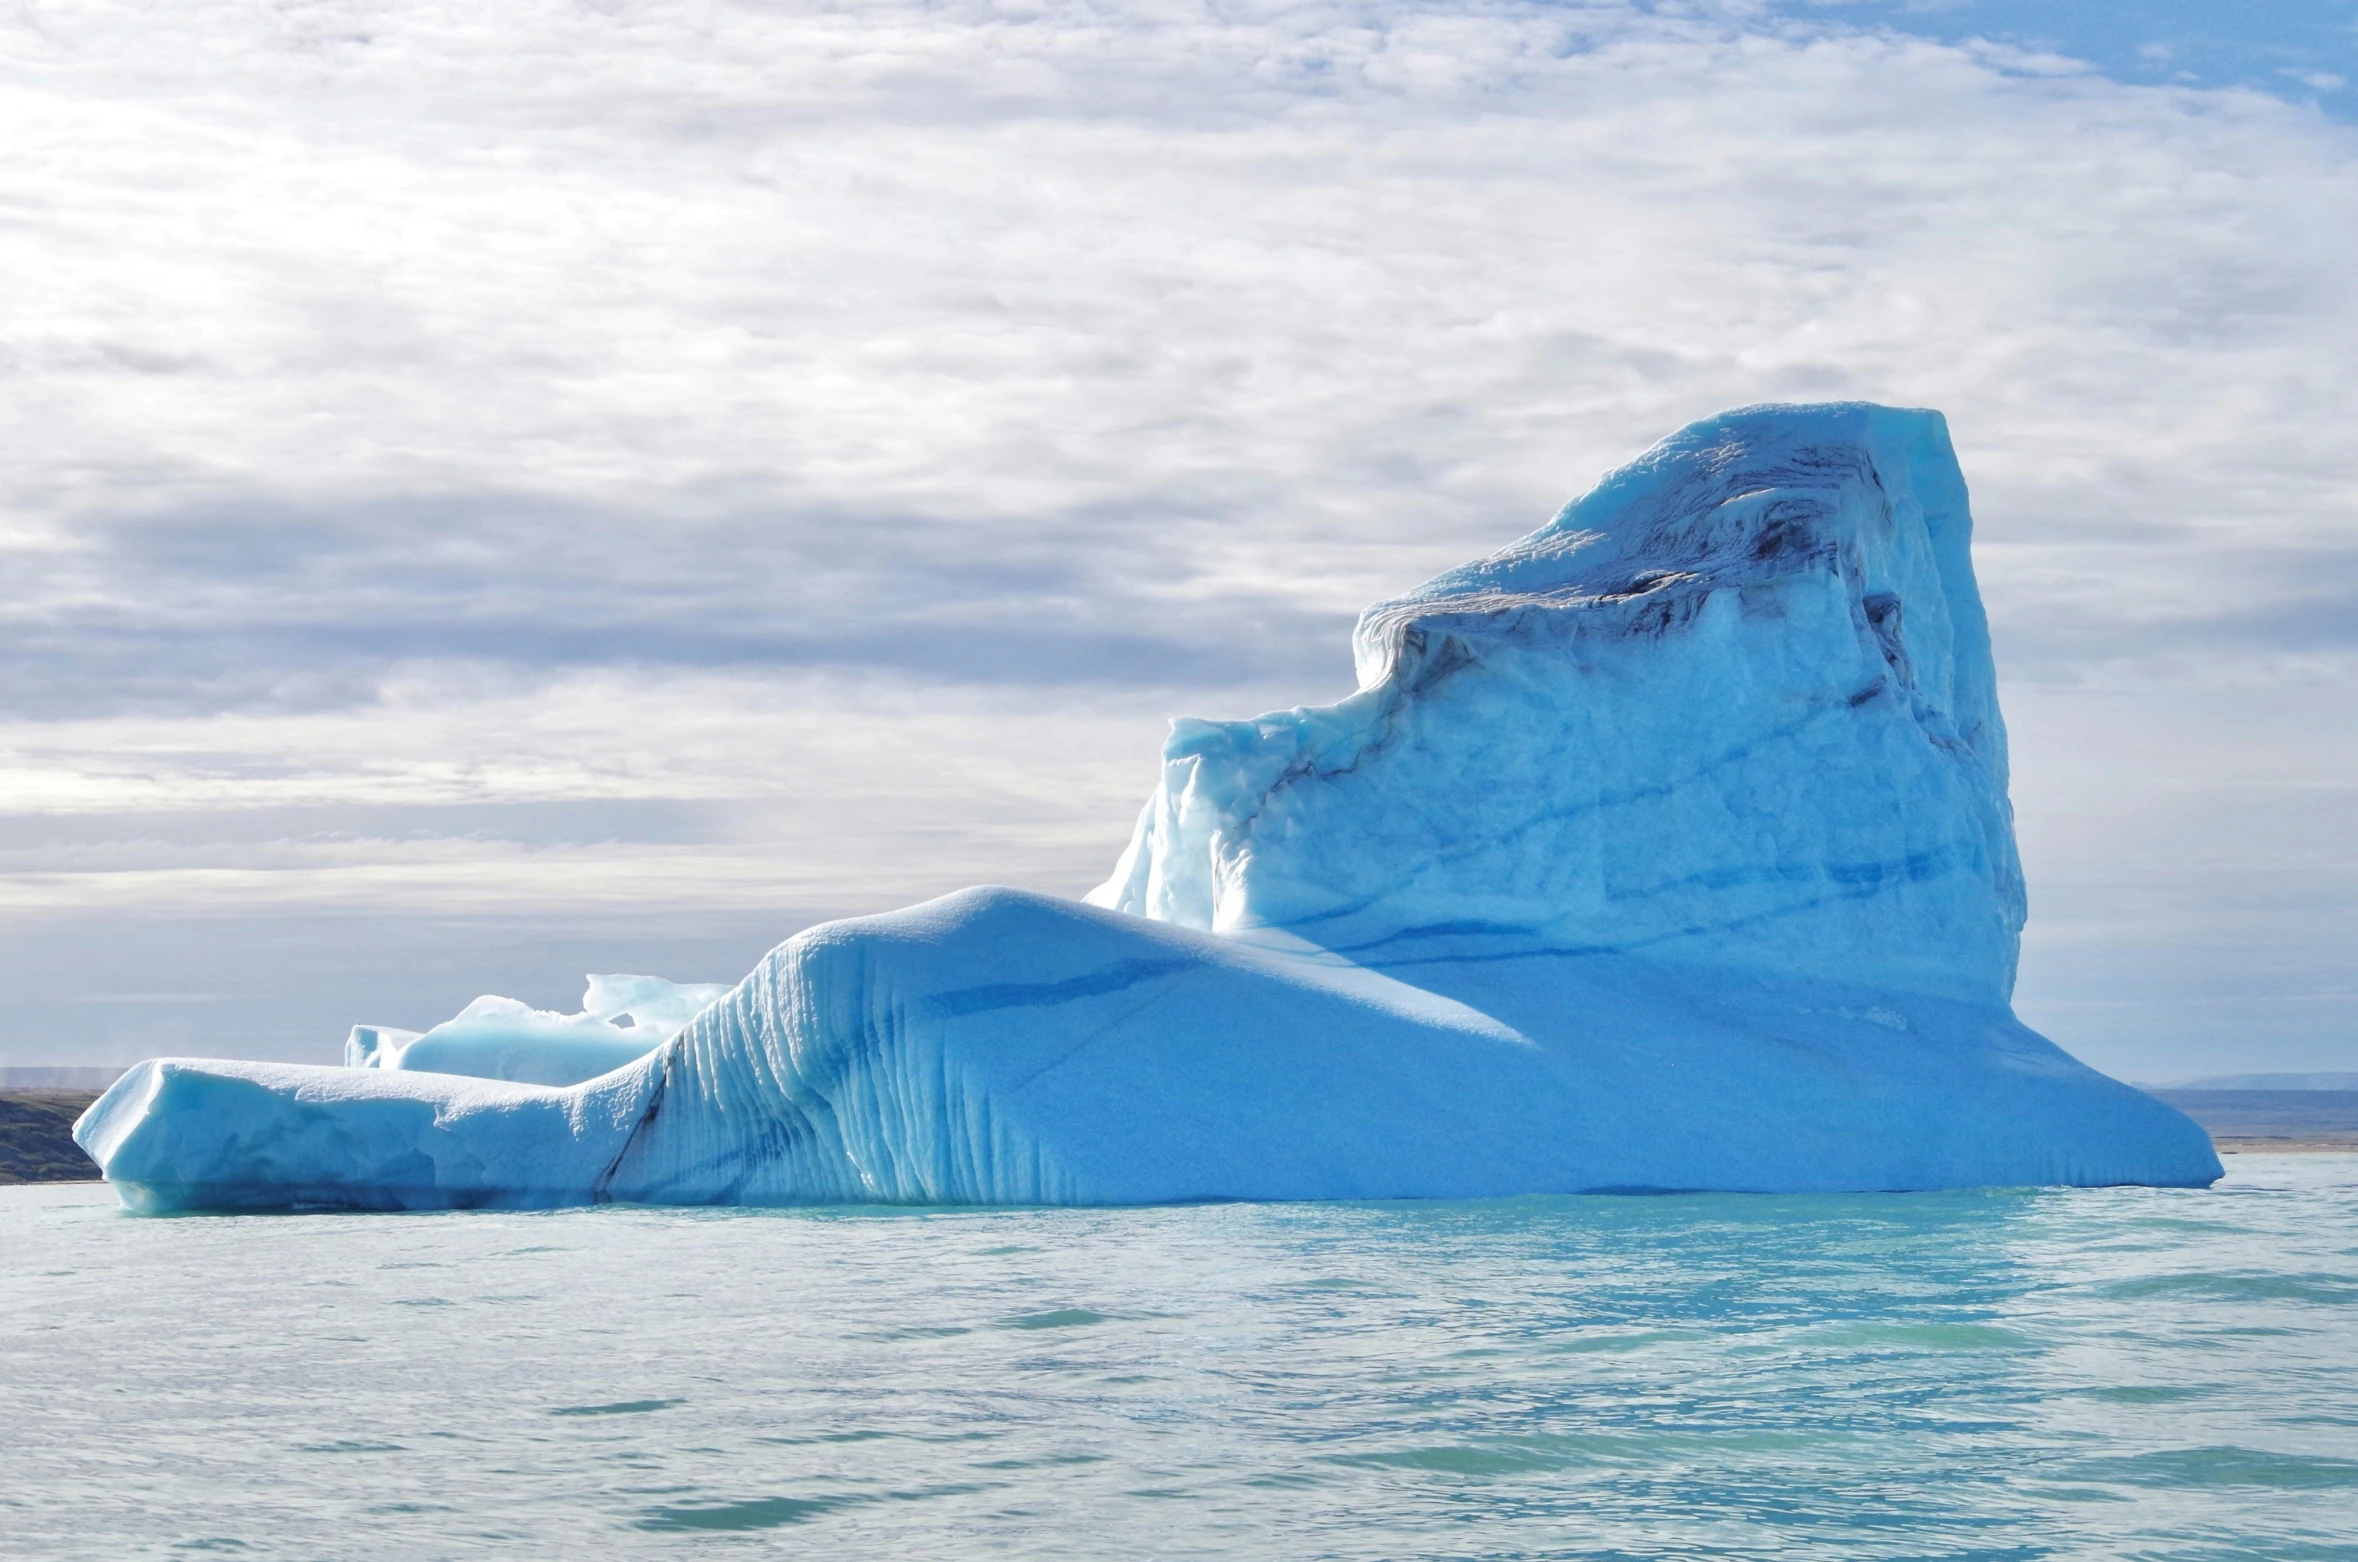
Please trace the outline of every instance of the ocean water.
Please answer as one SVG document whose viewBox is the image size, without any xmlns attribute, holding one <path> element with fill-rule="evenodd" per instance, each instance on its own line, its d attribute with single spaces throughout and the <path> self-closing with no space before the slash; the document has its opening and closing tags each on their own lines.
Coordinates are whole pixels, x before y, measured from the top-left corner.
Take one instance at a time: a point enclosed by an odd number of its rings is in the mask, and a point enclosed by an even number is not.
<svg viewBox="0 0 2358 1562">
<path fill-rule="evenodd" d="M 1426 1205 L 1230 1205 L 1111 1211 L 579 1212 L 138 1219 L 92 1188 L 0 1190 L 0 1556 L 51 1557 L 1222 1557 L 2358 1558 L 2358 1156 L 2236 1156 L 2219 1188 L 1817 1197 L 1585 1197 Z"/>
</svg>

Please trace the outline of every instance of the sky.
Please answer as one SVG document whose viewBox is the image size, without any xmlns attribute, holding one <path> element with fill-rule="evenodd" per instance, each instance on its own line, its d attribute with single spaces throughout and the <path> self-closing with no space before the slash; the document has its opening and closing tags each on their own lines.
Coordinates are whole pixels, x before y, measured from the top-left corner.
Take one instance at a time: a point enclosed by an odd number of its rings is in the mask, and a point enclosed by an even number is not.
<svg viewBox="0 0 2358 1562">
<path fill-rule="evenodd" d="M 1152 783 L 1167 718 L 1240 716 L 1347 694 L 1357 608 L 1512 539 L 1681 423 L 1752 401 L 1861 398 L 1944 410 L 1972 488 L 2032 904 L 2017 1006 L 2070 1051 L 2131 1079 L 2358 1066 L 2358 88 L 2358 4 L 1256 4 L 731 4 L 15 0 L 0 13 L 0 1065 L 107 1064 L 162 1052 L 330 1061 L 355 1021 L 423 1028 L 485 991 L 571 1009 L 588 970 L 729 981 L 798 928 L 989 881 L 1078 895 L 1107 874 Z"/>
</svg>

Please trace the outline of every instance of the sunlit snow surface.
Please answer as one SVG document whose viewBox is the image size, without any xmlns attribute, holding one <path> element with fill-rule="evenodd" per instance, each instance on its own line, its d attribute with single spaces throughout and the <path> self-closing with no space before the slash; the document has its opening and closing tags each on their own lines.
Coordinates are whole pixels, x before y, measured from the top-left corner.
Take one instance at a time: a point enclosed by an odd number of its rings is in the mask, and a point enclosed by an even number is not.
<svg viewBox="0 0 2358 1562">
<path fill-rule="evenodd" d="M 2080 1065 L 2015 1020 L 2008 1005 L 2023 911 L 1989 641 L 1970 564 L 1966 492 L 1938 414 L 1840 405 L 1745 409 L 1683 429 L 1520 543 L 1368 610 L 1355 639 L 1362 689 L 1342 703 L 1231 723 L 1175 722 L 1160 788 L 1095 906 L 993 888 L 801 933 L 659 1050 L 567 1089 L 399 1070 L 162 1060 L 133 1070 L 77 1130 L 134 1208 L 533 1206 L 586 1202 L 1095 1204 L 1217 1199 L 1465 1197 L 1607 1189 L 1847 1190 L 2073 1183 L 2204 1184 L 2219 1173 L 2205 1135 L 2181 1115 Z"/>
<path fill-rule="evenodd" d="M 581 1013 L 568 1015 L 539 1010 L 516 1000 L 489 994 L 476 999 L 457 1016 L 421 1034 L 368 1024 L 354 1027 L 345 1045 L 348 1067 L 423 1071 L 546 1085 L 571 1085 L 590 1080 L 636 1061 L 676 1035 L 690 1020 L 729 990 L 724 984 L 680 984 L 645 975 L 590 975 Z"/>
</svg>

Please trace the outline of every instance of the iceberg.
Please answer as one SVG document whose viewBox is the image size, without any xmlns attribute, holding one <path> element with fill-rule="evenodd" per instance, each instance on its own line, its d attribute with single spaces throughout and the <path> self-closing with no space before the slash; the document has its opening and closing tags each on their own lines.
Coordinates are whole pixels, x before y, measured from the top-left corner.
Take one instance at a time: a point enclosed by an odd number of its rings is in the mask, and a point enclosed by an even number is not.
<svg viewBox="0 0 2358 1562">
<path fill-rule="evenodd" d="M 599 1077 L 636 1060 L 670 1039 L 705 1008 L 728 991 L 726 984 L 680 984 L 645 975 L 590 975 L 581 1013 L 568 1015 L 535 1009 L 517 1000 L 493 995 L 479 996 L 456 1017 L 422 1033 L 369 1025 L 353 1026 L 344 1050 L 347 1067 L 425 1071 L 545 1085 L 572 1085 Z"/>
<path fill-rule="evenodd" d="M 1218 1199 L 1394 1199 L 1627 1190 L 1842 1191 L 2004 1185 L 2208 1185 L 2221 1169 L 2203 1130 L 2167 1105 L 2084 1066 L 2016 1019 L 2010 1001 L 2025 906 L 1989 637 L 1971 567 L 1968 495 L 1938 413 L 1839 403 L 1745 408 L 1683 428 L 1517 543 L 1366 611 L 1353 639 L 1360 687 L 1344 701 L 1236 722 L 1175 721 L 1156 789 L 1111 877 L 1082 902 L 993 887 L 801 932 L 649 1050 L 624 1038 L 594 1076 L 598 990 L 577 1017 L 478 1005 L 432 1033 L 355 1039 L 350 1068 L 158 1058 L 125 1075 L 76 1128 L 133 1209 L 538 1207 L 614 1200 L 664 1204 L 1125 1204 Z"/>
</svg>

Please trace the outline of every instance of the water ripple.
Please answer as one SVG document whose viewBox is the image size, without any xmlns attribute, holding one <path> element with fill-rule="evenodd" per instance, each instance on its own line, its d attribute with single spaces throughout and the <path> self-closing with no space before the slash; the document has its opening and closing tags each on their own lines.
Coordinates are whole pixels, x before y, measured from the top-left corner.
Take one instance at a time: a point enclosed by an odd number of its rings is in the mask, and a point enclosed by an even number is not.
<svg viewBox="0 0 2358 1562">
<path fill-rule="evenodd" d="M 141 1221 L 94 1203 L 0 1196 L 0 1420 L 10 1452 L 0 1522 L 9 1561 L 161 1555 L 678 1558 L 689 1545 L 830 1557 L 1393 1559 L 1402 1557 L 2358 1559 L 2358 1157 L 2236 1157 L 2223 1187 L 1807 1198 L 1712 1195 L 1096 1211 L 584 1211 Z"/>
</svg>

